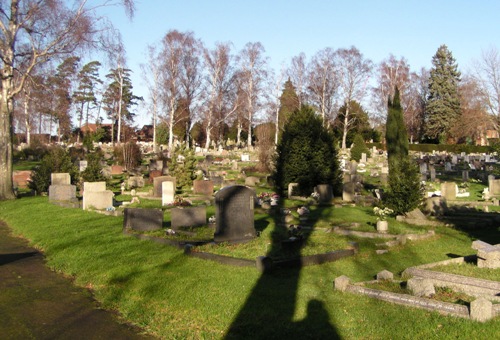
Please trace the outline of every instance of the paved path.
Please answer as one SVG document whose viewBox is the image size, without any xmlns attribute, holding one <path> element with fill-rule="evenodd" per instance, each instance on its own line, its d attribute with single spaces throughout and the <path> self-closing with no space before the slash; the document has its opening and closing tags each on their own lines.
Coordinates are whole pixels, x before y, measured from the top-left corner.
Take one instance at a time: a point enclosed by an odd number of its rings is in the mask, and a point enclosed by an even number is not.
<svg viewBox="0 0 500 340">
<path fill-rule="evenodd" d="M 9 339 L 135 339 L 149 339 L 139 334 L 140 330 L 128 325 L 120 324 L 115 314 L 98 309 L 97 305 L 87 290 L 73 286 L 71 281 L 51 271 L 45 266 L 43 255 L 34 249 L 29 247 L 25 240 L 11 236 L 9 228 L 0 220 L 0 338 L 4 340 Z"/>
</svg>

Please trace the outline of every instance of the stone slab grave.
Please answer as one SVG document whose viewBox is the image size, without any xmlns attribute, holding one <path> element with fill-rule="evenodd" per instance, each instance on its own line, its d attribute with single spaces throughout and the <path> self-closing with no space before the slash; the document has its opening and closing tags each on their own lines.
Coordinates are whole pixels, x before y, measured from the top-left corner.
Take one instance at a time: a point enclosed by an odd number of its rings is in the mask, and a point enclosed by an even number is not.
<svg viewBox="0 0 500 340">
<path fill-rule="evenodd" d="M 73 202 L 77 201 L 76 194 L 76 186 L 71 184 L 71 178 L 69 173 L 51 173 L 51 184 L 49 187 L 49 202 L 60 201 Z"/>
<path fill-rule="evenodd" d="M 174 230 L 178 230 L 182 227 L 195 227 L 202 226 L 207 224 L 206 211 L 206 207 L 201 206 L 199 207 L 193 207 L 175 208 L 171 209 L 171 228 Z"/>
<path fill-rule="evenodd" d="M 213 193 L 214 189 L 214 185 L 213 181 L 207 180 L 194 180 L 193 183 L 193 193 L 207 196 L 211 196 Z"/>
<path fill-rule="evenodd" d="M 348 182 L 343 184 L 343 187 L 342 200 L 346 202 L 350 202 L 354 201 L 355 197 L 355 193 L 356 185 L 354 182 Z"/>
<path fill-rule="evenodd" d="M 174 203 L 175 197 L 175 183 L 171 181 L 163 181 L 162 183 L 161 181 L 162 189 L 162 196 L 161 194 L 162 200 L 162 206 L 168 205 Z"/>
<path fill-rule="evenodd" d="M 256 237 L 256 231 L 254 225 L 254 206 L 256 198 L 255 191 L 245 186 L 236 185 L 225 187 L 218 191 L 215 197 L 216 215 L 216 230 L 214 236 L 214 242 L 242 242 L 250 240 Z"/>
<path fill-rule="evenodd" d="M 128 178 L 127 183 L 127 188 L 129 189 L 136 188 L 140 188 L 144 187 L 145 183 L 144 178 L 141 176 L 132 176 Z"/>
<path fill-rule="evenodd" d="M 87 210 L 91 208 L 99 210 L 105 209 L 113 207 L 113 199 L 114 195 L 112 191 L 106 189 L 106 182 L 84 182 L 83 187 L 83 209 Z"/>
<path fill-rule="evenodd" d="M 485 242 L 477 240 L 472 243 L 472 248 L 478 251 L 477 256 L 477 266 L 480 268 L 488 268 L 495 269 L 500 268 L 500 244 L 495 245 L 491 245 Z"/>
<path fill-rule="evenodd" d="M 159 176 L 153 178 L 153 196 L 156 197 L 162 197 L 162 182 L 169 181 L 174 183 L 174 189 L 175 187 L 176 180 L 174 177 L 166 176 Z"/>
<path fill-rule="evenodd" d="M 152 209 L 130 208 L 124 208 L 124 214 L 123 229 L 130 229 L 138 231 L 149 231 L 158 230 L 162 229 L 163 221 L 163 213 L 162 209 Z"/>
</svg>

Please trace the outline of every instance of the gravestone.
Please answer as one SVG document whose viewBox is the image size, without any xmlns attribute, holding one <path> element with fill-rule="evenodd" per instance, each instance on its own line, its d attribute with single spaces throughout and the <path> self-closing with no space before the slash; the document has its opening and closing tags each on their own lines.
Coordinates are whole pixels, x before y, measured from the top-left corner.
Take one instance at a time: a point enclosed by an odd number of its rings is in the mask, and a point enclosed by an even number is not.
<svg viewBox="0 0 500 340">
<path fill-rule="evenodd" d="M 250 240 L 256 237 L 256 231 L 254 225 L 254 213 L 255 191 L 245 186 L 237 186 L 224 187 L 215 194 L 216 216 L 216 230 L 214 236 L 215 242 L 237 242 Z"/>
<path fill-rule="evenodd" d="M 71 178 L 69 173 L 51 173 L 51 184 L 54 185 L 70 185 L 71 183 Z"/>
<path fill-rule="evenodd" d="M 452 155 L 452 160 L 451 160 L 453 165 L 456 165 L 458 162 L 458 156 L 456 155 Z"/>
<path fill-rule="evenodd" d="M 84 169 L 86 169 L 88 165 L 88 161 L 86 160 L 80 160 L 79 163 L 79 171 L 82 172 L 86 170 Z"/>
<path fill-rule="evenodd" d="M 250 161 L 250 155 L 248 154 L 242 154 L 241 156 L 241 160 L 242 162 L 246 162 Z"/>
<path fill-rule="evenodd" d="M 294 191 L 297 186 L 298 188 L 298 183 L 289 183 L 288 188 L 288 196 L 289 198 L 293 196 L 294 196 Z"/>
<path fill-rule="evenodd" d="M 436 179 L 436 171 L 433 165 L 431 168 L 430 166 L 430 178 L 432 182 L 433 180 L 433 183 Z"/>
<path fill-rule="evenodd" d="M 477 250 L 477 266 L 480 268 L 488 268 L 495 269 L 500 268 L 500 244 L 495 245 L 491 245 L 485 242 L 477 240 L 472 243 L 472 248 Z"/>
<path fill-rule="evenodd" d="M 213 181 L 207 180 L 194 180 L 193 183 L 193 193 L 207 196 L 211 196 L 213 193 L 214 188 L 214 184 Z"/>
<path fill-rule="evenodd" d="M 145 186 L 144 180 L 142 176 L 131 176 L 127 181 L 127 188 L 131 189 L 132 188 L 141 188 Z"/>
<path fill-rule="evenodd" d="M 111 174 L 114 175 L 118 175 L 123 173 L 123 167 L 119 165 L 112 165 L 111 168 Z"/>
<path fill-rule="evenodd" d="M 162 200 L 162 206 L 168 205 L 173 203 L 175 198 L 175 186 L 174 182 L 170 181 L 163 181 L 162 183 L 161 181 L 162 189 L 162 196 L 161 194 Z"/>
<path fill-rule="evenodd" d="M 195 227 L 205 225 L 207 224 L 206 211 L 206 207 L 202 206 L 198 207 L 180 208 L 175 208 L 171 209 L 171 228 L 175 230 L 181 227 Z"/>
<path fill-rule="evenodd" d="M 31 171 L 27 171 L 25 170 L 23 171 L 14 171 L 13 174 L 13 183 L 15 187 L 20 188 L 26 188 L 28 187 L 28 183 L 30 179 L 31 175 Z"/>
<path fill-rule="evenodd" d="M 113 207 L 113 199 L 114 195 L 112 191 L 106 189 L 106 182 L 84 182 L 83 189 L 83 209 L 87 210 L 90 208 L 98 209 L 99 210 L 108 208 Z"/>
<path fill-rule="evenodd" d="M 465 171 L 462 171 L 462 180 L 465 182 L 469 180 L 469 172 L 467 170 L 463 170 Z"/>
<path fill-rule="evenodd" d="M 356 174 L 357 172 L 357 162 L 353 160 L 352 160 L 350 164 L 350 172 L 351 176 L 352 174 Z"/>
<path fill-rule="evenodd" d="M 360 162 L 366 164 L 367 160 L 367 154 L 365 153 L 361 153 L 361 158 Z"/>
<path fill-rule="evenodd" d="M 420 173 L 423 174 L 427 174 L 427 163 L 424 162 L 420 164 Z"/>
<path fill-rule="evenodd" d="M 322 202 L 326 203 L 330 202 L 333 198 L 333 193 L 332 186 L 329 184 L 320 184 L 316 186 L 316 191 L 319 195 L 319 201 Z"/>
<path fill-rule="evenodd" d="M 245 178 L 245 185 L 248 186 L 254 187 L 255 186 L 260 182 L 260 179 L 258 177 L 252 176 L 248 176 L 250 177 Z"/>
<path fill-rule="evenodd" d="M 445 182 L 441 183 L 441 195 L 447 200 L 455 200 L 456 198 L 456 191 L 457 193 L 456 184 L 453 182 Z"/>
<path fill-rule="evenodd" d="M 380 181 L 382 185 L 387 185 L 388 181 L 389 169 L 388 167 L 382 167 L 381 170 Z"/>
<path fill-rule="evenodd" d="M 58 201 L 75 202 L 77 201 L 76 194 L 76 186 L 71 184 L 71 179 L 69 173 L 51 173 L 51 184 L 48 189 L 49 193 L 49 201 Z"/>
<path fill-rule="evenodd" d="M 354 201 L 355 195 L 355 188 L 356 186 L 354 182 L 348 182 L 343 184 L 343 190 L 342 197 L 343 201 L 350 202 Z"/>
<path fill-rule="evenodd" d="M 124 208 L 124 214 L 123 229 L 130 229 L 140 231 L 146 231 L 161 230 L 163 222 L 163 213 L 162 209 L 152 209 L 130 208 Z"/>
<path fill-rule="evenodd" d="M 445 171 L 450 172 L 448 171 L 452 171 L 452 164 L 450 162 L 446 162 L 445 165 Z"/>
<path fill-rule="evenodd" d="M 153 196 L 156 197 L 162 197 L 162 183 L 166 181 L 169 181 L 174 183 L 174 189 L 176 180 L 174 177 L 166 176 L 158 176 L 153 179 Z"/>
</svg>

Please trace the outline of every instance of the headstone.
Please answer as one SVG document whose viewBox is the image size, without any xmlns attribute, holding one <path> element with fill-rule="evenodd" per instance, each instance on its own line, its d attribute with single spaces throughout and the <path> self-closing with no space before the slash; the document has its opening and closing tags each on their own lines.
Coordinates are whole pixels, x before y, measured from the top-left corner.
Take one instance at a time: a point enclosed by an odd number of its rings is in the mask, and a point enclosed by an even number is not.
<svg viewBox="0 0 500 340">
<path fill-rule="evenodd" d="M 477 250 L 477 266 L 480 268 L 486 268 L 495 269 L 500 268 L 500 244 L 495 245 L 491 245 L 485 242 L 477 240 L 472 243 L 472 248 Z"/>
<path fill-rule="evenodd" d="M 469 180 L 469 172 L 467 170 L 463 170 L 465 171 L 462 171 L 462 179 L 464 182 Z"/>
<path fill-rule="evenodd" d="M 175 186 L 174 182 L 170 181 L 163 181 L 162 183 L 161 181 L 162 189 L 162 196 L 161 194 L 162 200 L 162 206 L 168 205 L 173 203 L 175 198 Z"/>
<path fill-rule="evenodd" d="M 92 208 L 100 210 L 109 208 L 113 206 L 113 199 L 114 195 L 112 191 L 106 189 L 106 182 L 84 182 L 83 189 L 83 209 L 86 210 Z"/>
<path fill-rule="evenodd" d="M 176 208 L 171 209 L 171 228 L 175 230 L 181 227 L 195 227 L 205 225 L 207 224 L 206 211 L 206 207 L 202 206 L 198 207 L 194 207 Z"/>
<path fill-rule="evenodd" d="M 316 191 L 319 195 L 319 201 L 325 203 L 331 202 L 333 198 L 333 193 L 332 186 L 329 184 L 320 184 L 316 186 Z"/>
<path fill-rule="evenodd" d="M 248 176 L 250 177 L 245 178 L 245 185 L 248 186 L 254 187 L 255 186 L 260 182 L 260 179 L 258 177 L 252 176 Z"/>
<path fill-rule="evenodd" d="M 493 318 L 494 315 L 492 302 L 482 297 L 470 302 L 470 315 L 471 319 L 476 321 L 483 322 L 487 321 Z"/>
<path fill-rule="evenodd" d="M 435 289 L 433 284 L 431 280 L 429 279 L 417 277 L 412 277 L 414 278 L 410 278 L 407 282 L 407 288 L 411 291 L 413 295 L 421 297 L 430 297 L 435 294 Z"/>
<path fill-rule="evenodd" d="M 423 174 L 427 174 L 427 163 L 424 162 L 420 164 L 420 173 Z"/>
<path fill-rule="evenodd" d="M 445 171 L 450 172 L 448 171 L 452 171 L 452 164 L 450 162 L 446 162 L 445 165 Z"/>
<path fill-rule="evenodd" d="M 348 182 L 343 184 L 343 192 L 342 197 L 343 201 L 347 202 L 351 202 L 354 201 L 355 195 L 355 183 L 353 182 Z"/>
<path fill-rule="evenodd" d="M 352 160 L 350 164 L 351 164 L 350 167 L 350 171 L 351 175 L 357 173 L 357 162 L 353 160 Z"/>
<path fill-rule="evenodd" d="M 361 158 L 360 162 L 366 164 L 367 160 L 367 154 L 365 153 L 361 153 Z"/>
<path fill-rule="evenodd" d="M 430 166 L 430 177 L 431 181 L 435 181 L 436 179 L 436 171 L 433 165 L 431 168 Z"/>
<path fill-rule="evenodd" d="M 254 215 L 255 191 L 245 186 L 230 186 L 219 190 L 215 196 L 216 212 L 216 230 L 214 236 L 215 242 L 236 242 L 249 240 L 256 237 L 256 231 L 254 225 Z"/>
<path fill-rule="evenodd" d="M 111 174 L 114 175 L 118 175 L 123 173 L 123 167 L 119 165 L 112 165 L 111 168 Z"/>
<path fill-rule="evenodd" d="M 350 284 L 350 280 L 348 276 L 343 275 L 334 279 L 334 288 L 342 292 L 345 291 Z"/>
<path fill-rule="evenodd" d="M 214 188 L 214 184 L 213 181 L 207 180 L 194 180 L 193 183 L 193 193 L 207 196 L 211 196 L 213 193 Z"/>
<path fill-rule="evenodd" d="M 62 184 L 58 185 L 50 185 L 48 191 L 49 189 L 49 201 L 66 201 L 75 202 L 77 201 L 76 194 L 76 187 L 77 186 L 68 184 L 64 185 L 65 184 Z"/>
<path fill-rule="evenodd" d="M 124 208 L 124 215 L 123 228 L 125 229 L 129 228 L 133 230 L 142 231 L 147 231 L 158 230 L 162 229 L 163 219 L 163 213 L 162 209 L 152 209 L 130 208 Z"/>
<path fill-rule="evenodd" d="M 242 154 L 241 157 L 241 161 L 246 162 L 250 161 L 250 157 L 249 154 Z"/>
<path fill-rule="evenodd" d="M 70 185 L 71 183 L 71 178 L 69 173 L 51 173 L 51 184 L 54 185 Z"/>
<path fill-rule="evenodd" d="M 452 164 L 455 165 L 458 163 L 458 156 L 456 155 L 452 155 Z"/>
<path fill-rule="evenodd" d="M 127 186 L 129 189 L 132 188 L 141 188 L 145 186 L 144 180 L 142 176 L 131 176 L 127 181 Z"/>
<path fill-rule="evenodd" d="M 298 188 L 298 183 L 289 183 L 288 188 L 288 196 L 289 198 L 293 196 L 294 196 L 294 191 L 297 186 Z"/>
<path fill-rule="evenodd" d="M 238 170 L 238 162 L 235 160 L 233 160 L 231 164 L 231 170 Z"/>
<path fill-rule="evenodd" d="M 445 182 L 441 183 L 441 191 L 442 197 L 443 197 L 447 200 L 455 200 L 456 198 L 456 184 L 453 182 Z"/>
<path fill-rule="evenodd" d="M 162 183 L 166 181 L 169 181 L 174 183 L 174 189 L 175 187 L 175 181 L 176 181 L 174 177 L 166 176 L 158 176 L 160 177 L 155 177 L 153 180 L 153 193 L 154 197 L 162 197 Z"/>
<path fill-rule="evenodd" d="M 14 171 L 13 174 L 13 183 L 15 187 L 20 188 L 24 188 L 28 187 L 28 185 L 31 175 L 31 171 L 27 171 L 26 170 L 22 171 Z"/>
<path fill-rule="evenodd" d="M 86 169 L 88 165 L 88 161 L 86 160 L 80 160 L 79 163 L 79 171 L 82 172 L 86 170 L 84 169 Z"/>
</svg>

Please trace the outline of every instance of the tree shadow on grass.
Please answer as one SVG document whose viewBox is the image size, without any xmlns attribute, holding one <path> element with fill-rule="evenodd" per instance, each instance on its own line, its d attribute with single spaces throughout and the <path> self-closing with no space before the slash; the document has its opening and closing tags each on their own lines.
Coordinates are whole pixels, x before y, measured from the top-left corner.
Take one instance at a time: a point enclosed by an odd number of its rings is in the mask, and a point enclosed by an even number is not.
<svg viewBox="0 0 500 340">
<path fill-rule="evenodd" d="M 307 311 L 307 316 L 301 321 L 294 320 L 301 267 L 297 266 L 290 268 L 275 269 L 270 272 L 266 272 L 261 275 L 246 301 L 233 321 L 226 334 L 224 339 L 281 339 L 285 338 L 296 339 L 340 339 L 335 327 L 330 323 L 330 317 L 322 301 L 313 299 L 308 302 Z M 282 224 L 281 216 L 278 212 L 273 215 L 275 227 L 271 237 L 271 245 L 267 255 L 274 254 L 281 251 L 282 242 L 287 232 L 287 227 Z M 290 257 L 300 257 L 301 250 L 306 243 L 313 229 L 314 223 L 310 231 L 303 234 L 303 241 L 287 251 Z"/>
</svg>

